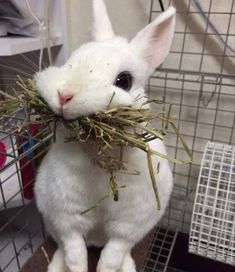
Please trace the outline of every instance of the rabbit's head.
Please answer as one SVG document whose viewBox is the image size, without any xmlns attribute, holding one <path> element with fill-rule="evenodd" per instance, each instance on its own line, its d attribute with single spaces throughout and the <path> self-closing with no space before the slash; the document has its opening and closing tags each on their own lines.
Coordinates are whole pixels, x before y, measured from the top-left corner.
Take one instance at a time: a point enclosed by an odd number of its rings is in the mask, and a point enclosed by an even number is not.
<svg viewBox="0 0 235 272">
<path fill-rule="evenodd" d="M 138 33 L 130 42 L 126 39 L 114 35 L 112 27 L 103 0 L 93 0 L 94 22 L 94 41 L 88 43 L 76 50 L 62 67 L 50 67 L 35 75 L 35 79 L 38 91 L 55 113 L 61 115 L 66 119 L 73 119 L 83 115 L 88 115 L 98 111 L 105 110 L 109 106 L 113 107 L 120 106 L 138 105 L 140 97 L 144 97 L 144 87 L 148 78 L 157 66 L 163 62 L 169 52 L 173 37 L 175 22 L 175 9 L 171 6 L 150 24 Z"/>
</svg>

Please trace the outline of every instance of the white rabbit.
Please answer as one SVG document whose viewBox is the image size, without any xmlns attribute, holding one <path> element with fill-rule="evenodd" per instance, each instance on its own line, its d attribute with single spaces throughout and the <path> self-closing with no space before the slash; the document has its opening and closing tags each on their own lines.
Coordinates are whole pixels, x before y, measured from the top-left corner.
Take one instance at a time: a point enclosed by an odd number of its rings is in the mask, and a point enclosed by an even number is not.
<svg viewBox="0 0 235 272">
<path fill-rule="evenodd" d="M 161 211 L 156 210 L 156 202 L 149 175 L 145 152 L 134 148 L 128 148 L 124 154 L 124 159 L 132 167 L 139 170 L 141 174 L 133 176 L 124 174 L 118 176 L 118 185 L 126 185 L 126 189 L 120 189 L 119 196 L 119 201 L 115 202 L 112 198 L 107 199 L 98 207 L 82 216 L 81 212 L 95 204 L 109 192 L 109 173 L 93 163 L 97 152 L 95 144 L 91 139 L 88 143 L 63 143 L 68 131 L 62 125 L 57 131 L 57 140 L 51 147 L 40 167 L 35 187 L 36 201 L 39 210 L 42 214 L 47 228 L 49 232 L 57 242 L 59 246 L 48 268 L 48 272 L 87 272 L 87 246 L 92 245 L 104 247 L 101 253 L 96 272 L 132 272 L 136 271 L 130 252 L 134 245 L 138 242 L 155 226 L 162 216 L 167 205 L 173 187 L 172 176 L 168 161 L 157 157 L 152 158 L 154 165 L 160 164 L 160 171 L 157 177 L 158 186 L 161 203 Z M 130 42 L 125 39 L 114 35 L 103 0 L 93 0 L 94 18 L 94 41 L 86 44 L 74 52 L 65 65 L 59 68 L 52 66 L 34 76 L 40 95 L 44 98 L 55 113 L 60 114 L 66 119 L 71 119 L 106 109 L 113 95 L 112 106 L 131 105 L 137 108 L 140 102 L 136 97 L 144 96 L 144 87 L 149 77 L 156 67 L 161 64 L 168 54 L 173 37 L 175 21 L 175 9 L 171 7 L 150 24 L 138 33 Z M 150 143 L 151 148 L 166 154 L 164 143 L 158 139 Z"/>
</svg>

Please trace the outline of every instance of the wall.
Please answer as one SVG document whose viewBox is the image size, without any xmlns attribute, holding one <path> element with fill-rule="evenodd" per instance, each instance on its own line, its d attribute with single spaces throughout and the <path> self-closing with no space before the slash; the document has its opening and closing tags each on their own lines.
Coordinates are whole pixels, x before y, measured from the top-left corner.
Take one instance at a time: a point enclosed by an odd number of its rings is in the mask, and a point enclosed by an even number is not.
<svg viewBox="0 0 235 272">
<path fill-rule="evenodd" d="M 115 32 L 120 35 L 130 38 L 134 36 L 137 31 L 147 24 L 149 16 L 149 10 L 150 0 L 105 0 L 107 7 Z M 68 29 L 69 43 L 70 47 L 70 51 L 72 51 L 87 41 L 91 40 L 92 26 L 92 0 L 66 0 L 67 6 Z"/>
</svg>

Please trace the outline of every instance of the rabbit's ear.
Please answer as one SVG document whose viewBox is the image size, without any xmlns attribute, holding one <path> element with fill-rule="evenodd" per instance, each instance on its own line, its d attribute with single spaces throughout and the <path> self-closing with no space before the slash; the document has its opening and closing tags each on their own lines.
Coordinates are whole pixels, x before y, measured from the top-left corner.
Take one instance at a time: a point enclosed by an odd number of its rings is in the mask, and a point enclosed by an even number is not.
<svg viewBox="0 0 235 272">
<path fill-rule="evenodd" d="M 138 32 L 136 36 L 132 40 L 130 44 L 135 53 L 140 57 L 147 63 L 150 73 L 164 61 L 168 54 L 172 43 L 175 26 L 175 14 L 176 12 L 174 7 L 170 7 L 158 17 L 151 23 L 142 30 Z"/>
<path fill-rule="evenodd" d="M 93 32 L 93 36 L 96 41 L 101 41 L 109 39 L 113 37 L 114 35 L 114 33 L 112 27 L 107 11 L 105 4 L 103 0 L 93 0 L 93 11 L 94 21 Z"/>
</svg>

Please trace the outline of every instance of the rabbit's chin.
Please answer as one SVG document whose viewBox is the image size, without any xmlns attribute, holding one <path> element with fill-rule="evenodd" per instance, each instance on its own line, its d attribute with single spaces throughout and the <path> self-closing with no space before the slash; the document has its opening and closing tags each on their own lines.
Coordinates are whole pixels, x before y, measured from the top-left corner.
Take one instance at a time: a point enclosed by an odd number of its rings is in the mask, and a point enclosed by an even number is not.
<svg viewBox="0 0 235 272">
<path fill-rule="evenodd" d="M 62 110 L 61 114 L 60 114 L 63 119 L 65 120 L 72 121 L 70 120 L 75 120 L 83 116 L 89 116 L 95 113 L 96 112 L 98 111 L 86 111 L 76 112 L 72 112 L 64 111 Z"/>
<path fill-rule="evenodd" d="M 81 117 L 87 116 L 91 116 L 91 115 L 103 110 L 106 110 L 104 109 L 98 109 L 90 110 L 92 109 L 86 110 L 82 109 L 79 111 L 74 111 L 62 110 L 60 114 L 60 115 L 62 118 L 62 119 L 70 121 L 75 120 Z"/>
</svg>

